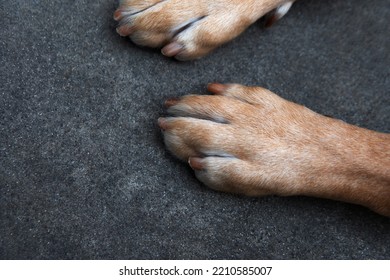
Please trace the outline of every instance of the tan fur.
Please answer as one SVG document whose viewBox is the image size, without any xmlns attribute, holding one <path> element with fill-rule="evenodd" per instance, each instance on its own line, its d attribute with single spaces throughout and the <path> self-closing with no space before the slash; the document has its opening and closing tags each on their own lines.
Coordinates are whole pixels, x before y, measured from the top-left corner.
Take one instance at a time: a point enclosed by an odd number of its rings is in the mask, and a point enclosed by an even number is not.
<svg viewBox="0 0 390 280">
<path fill-rule="evenodd" d="M 209 89 L 218 95 L 200 96 L 192 95 L 168 102 L 168 112 L 172 117 L 158 120 L 164 132 L 165 144 L 170 151 L 181 159 L 193 161 L 197 177 L 203 182 L 214 189 L 254 196 L 273 194 L 286 196 L 293 195 L 305 195 L 338 200 L 364 205 L 381 214 L 390 216 L 390 135 L 379 133 L 347 124 L 341 121 L 320 115 L 302 106 L 285 100 L 265 89 L 257 87 L 246 87 L 239 85 L 211 85 Z"/>
<path fill-rule="evenodd" d="M 173 117 L 159 119 L 159 123 L 164 132 L 165 144 L 172 153 L 190 164 L 199 180 L 214 189 L 254 196 L 274 194 L 281 195 L 306 195 L 338 200 L 359 204 L 368 207 L 381 214 L 390 216 L 390 135 L 371 131 L 320 115 L 304 107 L 285 100 L 264 88 L 213 84 L 208 89 L 217 95 L 209 96 L 186 96 L 180 99 L 167 101 L 168 111 Z M 198 58 L 208 53 L 218 46 L 236 37 L 257 19 L 272 10 L 277 9 L 271 22 L 285 14 L 293 1 L 283 0 L 140 0 L 123 0 L 113 17 L 120 23 L 117 30 L 120 35 L 129 37 L 137 44 L 153 47 L 163 47 L 162 53 L 182 60 Z"/>
<path fill-rule="evenodd" d="M 169 48 L 162 51 L 168 56 L 174 56 L 178 59 L 183 60 L 198 58 L 205 55 L 220 45 L 238 36 L 252 23 L 270 11 L 289 1 L 283 0 L 196 0 L 124 0 L 114 14 L 114 18 L 119 21 L 118 33 L 123 36 L 129 36 L 137 44 L 152 47 L 160 47 L 167 46 L 171 43 L 175 43 L 180 46 L 180 50 L 176 48 L 174 52 L 169 52 Z M 181 30 L 184 26 L 188 27 Z"/>
</svg>

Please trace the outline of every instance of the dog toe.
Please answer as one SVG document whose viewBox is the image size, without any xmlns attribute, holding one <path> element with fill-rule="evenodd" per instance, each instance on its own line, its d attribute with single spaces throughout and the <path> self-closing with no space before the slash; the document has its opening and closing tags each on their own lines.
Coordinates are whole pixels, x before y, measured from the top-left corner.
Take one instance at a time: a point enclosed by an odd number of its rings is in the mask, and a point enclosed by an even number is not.
<svg viewBox="0 0 390 280">
<path fill-rule="evenodd" d="M 189 158 L 189 166 L 193 169 L 198 180 L 207 186 L 215 190 L 251 196 L 261 196 L 270 194 L 272 192 L 265 188 L 259 189 L 256 183 L 260 179 L 253 175 L 256 171 L 254 166 L 249 162 L 239 159 L 233 156 L 227 156 L 207 156 L 202 158 L 196 157 Z"/>
<path fill-rule="evenodd" d="M 159 125 L 162 130 L 166 147 L 170 151 L 177 157 L 185 161 L 194 156 L 219 155 L 225 155 L 229 153 L 229 147 L 224 145 L 226 139 L 235 137 L 231 133 L 230 129 L 222 124 L 202 119 L 187 117 L 169 117 L 165 118 L 160 118 L 158 122 Z"/>
</svg>

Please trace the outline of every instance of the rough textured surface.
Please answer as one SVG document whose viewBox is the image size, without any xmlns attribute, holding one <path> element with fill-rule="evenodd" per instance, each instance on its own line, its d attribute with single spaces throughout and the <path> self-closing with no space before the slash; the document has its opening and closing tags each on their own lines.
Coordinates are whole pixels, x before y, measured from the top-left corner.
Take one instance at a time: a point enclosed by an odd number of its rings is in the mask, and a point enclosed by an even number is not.
<svg viewBox="0 0 390 280">
<path fill-rule="evenodd" d="M 248 198 L 213 192 L 197 182 L 188 166 L 175 159 L 164 150 L 156 119 L 163 114 L 162 103 L 166 98 L 203 90 L 208 81 L 237 82 L 250 85 L 262 85 L 289 99 L 318 111 L 370 129 L 390 132 L 390 35 L 389 6 L 387 0 L 308 0 L 298 2 L 286 17 L 270 29 L 263 29 L 260 20 L 236 40 L 203 59 L 193 62 L 182 63 L 162 57 L 158 51 L 139 48 L 116 34 L 112 14 L 117 4 L 113 1 L 75 1 L 69 0 L 39 1 L 3 0 L 0 5 L 0 95 L 0 259 L 228 259 L 390 259 L 390 221 L 359 206 L 312 198 L 299 197 L 285 198 L 276 197 Z"/>
</svg>

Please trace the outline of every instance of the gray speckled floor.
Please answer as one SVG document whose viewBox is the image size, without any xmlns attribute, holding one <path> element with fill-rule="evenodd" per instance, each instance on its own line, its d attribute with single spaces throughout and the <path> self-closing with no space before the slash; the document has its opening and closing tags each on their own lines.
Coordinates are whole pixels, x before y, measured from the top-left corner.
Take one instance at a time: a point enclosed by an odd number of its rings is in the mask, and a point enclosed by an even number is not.
<svg viewBox="0 0 390 280">
<path fill-rule="evenodd" d="M 175 159 L 165 151 L 156 120 L 163 113 L 162 104 L 166 98 L 194 92 L 203 92 L 208 81 L 236 82 L 267 87 L 288 99 L 302 104 L 318 112 L 336 117 L 357 125 L 390 133 L 390 8 L 387 0 L 307 0 L 298 2 L 287 16 L 275 26 L 266 30 L 258 22 L 234 41 L 222 47 L 206 58 L 193 62 L 182 63 L 162 57 L 158 51 L 139 48 L 116 34 L 112 14 L 117 5 L 116 1 L 73 1 L 69 0 L 39 1 L 3 0 L 0 5 L 0 222 L 0 259 L 9 259 L 314 259 L 390 259 L 390 220 L 358 206 L 314 198 L 294 197 L 245 198 L 211 191 L 197 181 L 188 167 Z"/>
</svg>

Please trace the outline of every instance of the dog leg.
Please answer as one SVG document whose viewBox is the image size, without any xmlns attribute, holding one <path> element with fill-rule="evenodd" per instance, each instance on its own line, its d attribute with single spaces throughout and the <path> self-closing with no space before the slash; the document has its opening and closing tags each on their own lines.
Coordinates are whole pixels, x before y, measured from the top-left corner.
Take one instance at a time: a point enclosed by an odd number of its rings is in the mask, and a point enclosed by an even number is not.
<svg viewBox="0 0 390 280">
<path fill-rule="evenodd" d="M 166 147 L 179 158 L 189 162 L 199 180 L 211 188 L 222 191 L 238 193 L 253 196 L 261 196 L 271 194 L 286 196 L 295 195 L 306 195 L 343 201 L 363 205 L 381 214 L 390 216 L 390 135 L 361 128 L 316 113 L 303 106 L 287 101 L 265 89 L 257 87 L 249 87 L 233 84 L 228 85 L 212 84 L 208 88 L 215 95 L 192 95 L 166 101 L 167 110 L 171 117 L 159 118 L 159 125 L 163 131 Z"/>
</svg>

